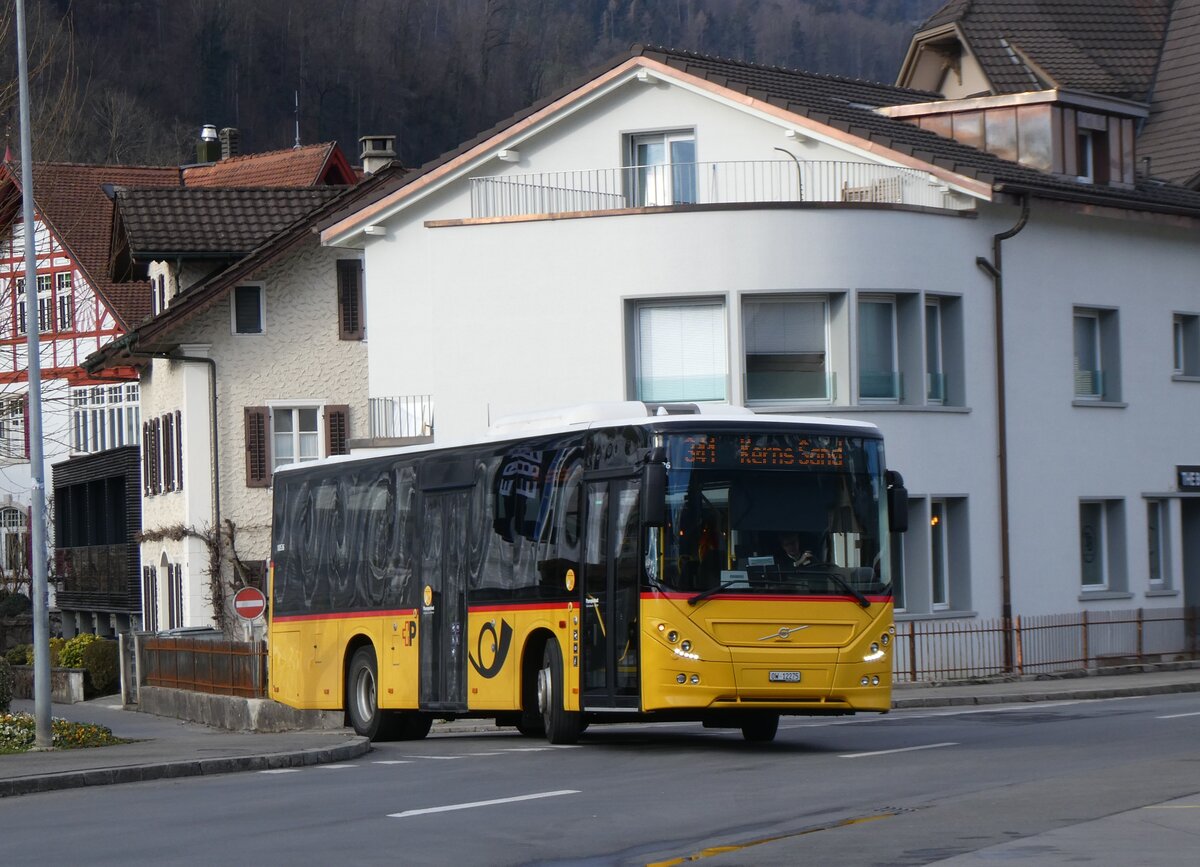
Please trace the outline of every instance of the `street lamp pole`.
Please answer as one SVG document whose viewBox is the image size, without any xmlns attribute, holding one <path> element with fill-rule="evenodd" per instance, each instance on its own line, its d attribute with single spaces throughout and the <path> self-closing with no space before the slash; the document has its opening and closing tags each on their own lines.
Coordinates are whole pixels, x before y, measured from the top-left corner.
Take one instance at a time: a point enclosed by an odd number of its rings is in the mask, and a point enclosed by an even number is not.
<svg viewBox="0 0 1200 867">
<path fill-rule="evenodd" d="M 31 482 L 30 520 L 34 642 L 35 747 L 47 750 L 52 746 L 48 600 L 44 479 L 45 475 L 42 430 L 40 354 L 39 335 L 40 304 L 37 300 L 36 230 L 33 191 L 33 162 L 25 10 L 24 0 L 15 0 L 19 78 L 20 145 L 22 169 L 22 192 L 25 247 L 25 309 L 27 341 L 28 415 L 29 451 Z"/>
</svg>

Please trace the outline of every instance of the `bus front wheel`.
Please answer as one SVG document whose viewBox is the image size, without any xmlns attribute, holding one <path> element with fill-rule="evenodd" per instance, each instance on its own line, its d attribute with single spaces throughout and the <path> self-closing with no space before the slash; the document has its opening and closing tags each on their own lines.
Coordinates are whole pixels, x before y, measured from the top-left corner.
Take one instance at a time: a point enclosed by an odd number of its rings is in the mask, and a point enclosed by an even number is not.
<svg viewBox="0 0 1200 867">
<path fill-rule="evenodd" d="M 565 695 L 563 687 L 564 679 L 561 653 L 556 642 L 550 639 L 545 646 L 542 669 L 538 673 L 537 691 L 538 705 L 542 715 L 546 737 L 551 744 L 572 744 L 577 741 L 581 728 L 581 713 L 569 711 L 564 708 Z"/>
</svg>

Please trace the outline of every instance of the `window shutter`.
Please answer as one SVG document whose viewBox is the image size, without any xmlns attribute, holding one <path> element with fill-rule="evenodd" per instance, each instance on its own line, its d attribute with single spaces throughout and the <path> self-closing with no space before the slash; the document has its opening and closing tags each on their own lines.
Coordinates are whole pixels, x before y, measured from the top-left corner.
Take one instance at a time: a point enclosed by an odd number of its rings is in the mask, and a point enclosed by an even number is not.
<svg viewBox="0 0 1200 867">
<path fill-rule="evenodd" d="M 183 485 L 182 435 L 181 414 L 181 410 L 176 410 L 174 414 L 175 441 L 176 451 L 176 468 L 175 472 L 176 490 L 183 491 Z"/>
<path fill-rule="evenodd" d="M 245 408 L 246 483 L 247 487 L 270 487 L 270 465 L 269 409 L 264 406 Z"/>
<path fill-rule="evenodd" d="M 337 264 L 337 289 L 339 324 L 339 337 L 343 340 L 361 340 L 363 336 L 362 309 L 363 305 L 362 264 L 358 259 L 338 259 Z"/>
<path fill-rule="evenodd" d="M 151 441 L 149 450 L 150 458 L 150 494 L 157 494 L 161 492 L 161 452 L 160 448 L 161 434 L 160 418 L 153 418 L 150 423 L 150 437 Z"/>
<path fill-rule="evenodd" d="M 349 436 L 348 415 L 349 409 L 347 405 L 333 405 L 325 407 L 325 432 L 326 456 L 349 454 Z"/>
<path fill-rule="evenodd" d="M 174 491 L 174 468 L 173 464 L 174 450 L 174 442 L 173 419 L 172 415 L 164 415 L 161 419 L 162 436 L 160 446 L 161 446 L 162 482 L 164 491 Z"/>
<path fill-rule="evenodd" d="M 142 484 L 144 496 L 149 496 L 151 492 L 150 487 L 150 461 L 149 456 L 151 445 L 149 432 L 150 428 L 149 422 L 142 422 L 142 439 L 141 443 L 142 459 Z"/>
</svg>

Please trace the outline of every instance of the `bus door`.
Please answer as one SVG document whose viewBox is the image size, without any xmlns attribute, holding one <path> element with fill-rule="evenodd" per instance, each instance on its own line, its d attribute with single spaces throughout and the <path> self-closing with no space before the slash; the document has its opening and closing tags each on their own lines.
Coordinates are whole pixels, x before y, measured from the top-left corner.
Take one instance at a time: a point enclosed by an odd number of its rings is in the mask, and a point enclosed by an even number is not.
<svg viewBox="0 0 1200 867">
<path fill-rule="evenodd" d="M 466 667 L 465 663 L 467 519 L 470 489 L 444 492 L 425 492 L 421 525 L 420 570 L 421 602 L 419 640 L 420 674 L 419 698 L 421 710 L 466 711 Z"/>
<path fill-rule="evenodd" d="M 608 708 L 637 708 L 639 703 L 639 664 L 638 623 L 640 576 L 638 549 L 640 519 L 638 479 L 610 479 L 587 482 L 582 592 L 582 633 L 581 637 L 582 703 L 585 710 Z"/>
</svg>

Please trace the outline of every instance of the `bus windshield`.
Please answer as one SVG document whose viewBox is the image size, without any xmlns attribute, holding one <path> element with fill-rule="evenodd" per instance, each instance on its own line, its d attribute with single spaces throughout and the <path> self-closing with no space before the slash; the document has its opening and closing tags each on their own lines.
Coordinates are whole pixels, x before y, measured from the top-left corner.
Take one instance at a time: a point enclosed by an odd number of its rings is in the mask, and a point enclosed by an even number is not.
<svg viewBox="0 0 1200 867">
<path fill-rule="evenodd" d="M 668 521 L 665 527 L 649 529 L 646 563 L 650 578 L 671 591 L 707 596 L 715 594 L 851 595 L 865 602 L 865 595 L 890 595 L 891 574 L 886 537 L 886 504 L 881 442 L 877 439 L 800 433 L 758 433 L 750 434 L 669 434 L 664 437 L 668 459 Z"/>
</svg>

